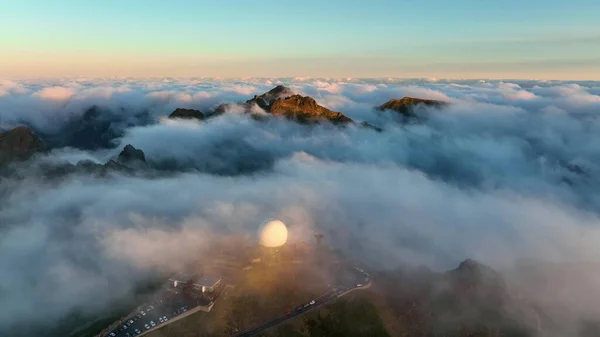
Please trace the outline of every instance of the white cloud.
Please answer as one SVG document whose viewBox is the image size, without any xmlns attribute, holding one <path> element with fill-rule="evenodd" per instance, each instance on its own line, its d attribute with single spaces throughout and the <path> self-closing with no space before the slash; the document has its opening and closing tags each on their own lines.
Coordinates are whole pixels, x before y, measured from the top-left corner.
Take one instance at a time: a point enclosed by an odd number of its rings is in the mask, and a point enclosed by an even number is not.
<svg viewBox="0 0 600 337">
<path fill-rule="evenodd" d="M 69 99 L 75 95 L 75 90 L 70 88 L 62 87 L 47 87 L 34 94 L 34 95 L 46 100 L 50 100 L 65 101 Z"/>
<path fill-rule="evenodd" d="M 252 234 L 265 216 L 281 217 L 290 227 L 291 236 L 310 240 L 314 229 L 324 232 L 331 242 L 349 254 L 391 268 L 403 261 L 447 269 L 468 256 L 502 268 L 525 256 L 553 261 L 598 261 L 600 233 L 600 136 L 598 84 L 522 81 L 514 83 L 493 81 L 342 80 L 302 78 L 287 82 L 281 79 L 249 79 L 245 81 L 215 81 L 199 79 L 140 80 L 126 79 L 91 79 L 0 82 L 0 125 L 7 127 L 24 122 L 49 133 L 95 104 L 106 109 L 104 118 L 137 122 L 137 113 L 149 111 L 149 124 L 133 126 L 120 120 L 113 126 L 122 129 L 117 148 L 94 151 L 55 149 L 44 160 L 63 160 L 74 163 L 80 160 L 106 161 L 128 143 L 143 149 L 150 163 L 174 162 L 193 171 L 170 176 L 93 178 L 75 175 L 51 184 L 39 178 L 36 164 L 22 170 L 26 179 L 1 181 L 0 287 L 10 296 L 0 297 L 0 313 L 0 326 L 30 319 L 37 308 L 52 305 L 52 320 L 99 298 L 97 310 L 113 298 L 124 295 L 151 270 L 177 268 L 169 262 L 187 260 L 185 252 L 201 250 L 209 237 L 226 231 Z M 204 122 L 174 121 L 162 118 L 178 107 L 206 110 L 221 102 L 240 102 L 269 89 L 280 82 L 330 108 L 386 128 L 380 133 L 357 127 L 341 129 L 326 125 L 309 128 L 281 120 L 260 123 L 246 117 L 233 105 L 234 112 Z M 450 107 L 422 110 L 428 117 L 423 124 L 401 125 L 394 122 L 394 112 L 376 112 L 372 107 L 406 95 L 450 101 Z M 254 175 L 235 175 L 247 167 L 260 170 Z M 44 286 L 32 287 L 31 279 Z M 588 296 L 598 301 L 597 291 Z"/>
</svg>

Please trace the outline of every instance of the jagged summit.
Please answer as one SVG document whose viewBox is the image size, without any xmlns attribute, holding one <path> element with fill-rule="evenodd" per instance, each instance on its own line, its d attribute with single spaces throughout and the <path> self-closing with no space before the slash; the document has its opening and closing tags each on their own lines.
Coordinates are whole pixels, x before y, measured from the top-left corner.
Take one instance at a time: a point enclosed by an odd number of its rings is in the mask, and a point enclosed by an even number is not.
<svg viewBox="0 0 600 337">
<path fill-rule="evenodd" d="M 20 126 L 0 134 L 0 164 L 4 164 L 13 161 L 23 161 L 29 159 L 34 153 L 45 151 L 47 148 L 44 142 L 32 131 L 28 127 Z"/>
<path fill-rule="evenodd" d="M 415 106 L 419 104 L 423 104 L 429 106 L 442 106 L 449 103 L 443 101 L 435 100 L 425 99 L 410 97 L 404 97 L 400 99 L 391 99 L 377 108 L 384 110 L 389 109 L 397 111 Z"/>
<path fill-rule="evenodd" d="M 206 118 L 205 114 L 198 110 L 192 109 L 177 108 L 177 109 L 172 112 L 168 117 L 168 118 L 173 119 L 192 119 L 203 120 Z"/>
<path fill-rule="evenodd" d="M 231 103 L 222 103 L 215 107 L 213 113 L 209 116 L 217 116 L 225 113 L 231 109 L 232 105 Z"/>
<path fill-rule="evenodd" d="M 332 111 L 318 104 L 312 97 L 296 94 L 289 88 L 283 85 L 279 85 L 269 91 L 261 95 L 256 95 L 251 99 L 245 102 L 246 110 L 249 113 L 254 103 L 266 112 L 276 116 L 280 116 L 303 123 L 317 123 L 323 120 L 327 120 L 334 124 L 340 124 L 353 123 L 353 120 L 349 118 L 342 113 Z"/>
<path fill-rule="evenodd" d="M 290 88 L 283 85 L 279 85 L 274 88 L 267 92 L 267 93 L 263 94 L 263 98 L 270 99 L 286 98 L 290 96 L 295 94 L 295 92 L 291 89 Z"/>
<path fill-rule="evenodd" d="M 447 102 L 436 100 L 423 99 L 419 98 L 408 97 L 404 97 L 400 99 L 391 99 L 385 103 L 377 107 L 377 109 L 382 111 L 387 110 L 392 110 L 397 112 L 406 117 L 418 117 L 413 110 L 420 105 L 432 107 L 440 108 L 448 104 Z"/>
<path fill-rule="evenodd" d="M 136 163 L 134 162 L 146 163 L 145 155 L 143 151 L 132 146 L 133 145 L 127 144 L 120 153 L 117 161 L 120 163 Z"/>
<path fill-rule="evenodd" d="M 261 95 L 257 95 L 243 103 L 237 105 L 246 113 L 251 114 L 254 119 L 259 120 L 266 120 L 268 114 L 282 117 L 302 123 L 309 124 L 317 124 L 325 120 L 337 125 L 353 124 L 372 129 L 376 131 L 381 131 L 383 130 L 366 122 L 360 123 L 356 123 L 350 118 L 341 113 L 330 110 L 318 104 L 315 99 L 309 96 L 303 96 L 295 93 L 289 88 L 283 85 L 279 85 Z M 215 107 L 213 112 L 206 115 L 197 110 L 181 109 L 175 110 L 168 118 L 196 118 L 201 120 L 223 114 L 236 106 L 235 104 L 227 103 L 222 103 Z M 257 106 L 267 114 L 258 113 L 254 110 Z M 197 115 L 202 117 L 195 117 Z"/>
<path fill-rule="evenodd" d="M 295 94 L 291 89 L 287 87 L 282 85 L 275 86 L 276 87 L 261 95 L 256 95 L 251 99 L 245 102 L 247 104 L 251 104 L 255 103 L 265 111 L 269 111 L 270 107 L 276 100 L 281 99 L 285 99 Z"/>
</svg>

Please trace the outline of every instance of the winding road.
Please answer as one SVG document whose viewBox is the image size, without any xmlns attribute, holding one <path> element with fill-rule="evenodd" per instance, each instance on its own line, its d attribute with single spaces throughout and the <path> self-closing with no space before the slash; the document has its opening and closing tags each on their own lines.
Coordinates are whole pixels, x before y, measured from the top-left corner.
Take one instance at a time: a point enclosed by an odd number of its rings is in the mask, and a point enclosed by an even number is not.
<svg viewBox="0 0 600 337">
<path fill-rule="evenodd" d="M 337 287 L 333 287 L 328 291 L 320 296 L 308 302 L 298 306 L 294 309 L 286 314 L 266 321 L 257 326 L 251 328 L 244 331 L 233 334 L 232 337 L 247 337 L 252 336 L 267 330 L 304 313 L 334 300 L 354 290 L 365 289 L 370 287 L 372 282 L 368 277 L 368 274 L 361 270 L 361 272 L 365 277 L 365 285 L 359 283 L 351 287 L 345 287 L 341 286 Z"/>
</svg>

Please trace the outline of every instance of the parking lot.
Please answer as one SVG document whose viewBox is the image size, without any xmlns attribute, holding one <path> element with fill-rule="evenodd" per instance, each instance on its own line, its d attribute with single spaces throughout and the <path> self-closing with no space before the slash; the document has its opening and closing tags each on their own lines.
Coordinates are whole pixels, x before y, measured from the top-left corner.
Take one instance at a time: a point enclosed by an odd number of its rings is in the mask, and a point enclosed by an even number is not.
<svg viewBox="0 0 600 337">
<path fill-rule="evenodd" d="M 142 309 L 138 312 L 134 312 L 115 329 L 105 335 L 108 337 L 131 337 L 138 336 L 149 330 L 150 330 L 166 323 L 170 320 L 196 307 L 206 303 L 200 303 L 194 299 L 188 299 L 180 297 L 176 299 L 160 300 L 150 303 L 141 307 Z"/>
</svg>

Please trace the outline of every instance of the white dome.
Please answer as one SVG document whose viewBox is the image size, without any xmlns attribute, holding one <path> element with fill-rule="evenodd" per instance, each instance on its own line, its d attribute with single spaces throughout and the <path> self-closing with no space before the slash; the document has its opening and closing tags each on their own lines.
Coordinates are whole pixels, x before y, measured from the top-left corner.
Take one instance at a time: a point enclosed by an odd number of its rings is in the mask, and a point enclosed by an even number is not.
<svg viewBox="0 0 600 337">
<path fill-rule="evenodd" d="M 279 247 L 285 244 L 287 240 L 288 232 L 286 227 L 284 223 L 278 220 L 269 219 L 264 222 L 260 225 L 258 232 L 259 240 L 259 244 L 265 247 Z"/>
</svg>

